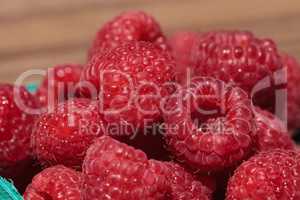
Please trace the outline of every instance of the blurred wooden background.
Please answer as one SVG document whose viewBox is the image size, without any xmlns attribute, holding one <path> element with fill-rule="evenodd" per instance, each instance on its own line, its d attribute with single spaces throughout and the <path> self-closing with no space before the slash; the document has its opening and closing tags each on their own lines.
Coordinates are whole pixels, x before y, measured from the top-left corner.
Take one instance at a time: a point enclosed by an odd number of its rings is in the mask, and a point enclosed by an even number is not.
<svg viewBox="0 0 300 200">
<path fill-rule="evenodd" d="M 278 43 L 281 50 L 292 54 L 300 59 L 300 1 L 296 0 L 282 1 L 284 0 L 273 1 L 250 0 L 252 1 L 234 0 L 228 1 L 206 0 L 104 0 L 52 0 L 48 1 L 34 0 L 0 0 L 0 82 L 14 82 L 21 73 L 29 69 L 38 69 L 50 67 L 56 64 L 70 62 L 84 63 L 86 58 L 86 51 L 97 29 L 107 20 L 125 10 L 144 10 L 155 16 L 160 23 L 164 31 L 169 35 L 178 30 L 208 31 L 214 29 L 244 29 L 251 30 L 262 37 L 271 37 Z"/>
</svg>

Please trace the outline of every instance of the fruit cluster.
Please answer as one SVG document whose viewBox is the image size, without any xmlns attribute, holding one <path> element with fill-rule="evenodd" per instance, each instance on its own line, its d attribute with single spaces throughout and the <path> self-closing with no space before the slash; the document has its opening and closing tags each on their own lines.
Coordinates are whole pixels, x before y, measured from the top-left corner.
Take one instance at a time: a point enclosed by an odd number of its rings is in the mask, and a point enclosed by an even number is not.
<svg viewBox="0 0 300 200">
<path fill-rule="evenodd" d="M 250 32 L 240 31 L 216 31 L 204 33 L 188 32 L 179 32 L 168 38 L 164 35 L 158 22 L 146 13 L 137 11 L 123 13 L 103 25 L 98 32 L 88 52 L 86 64 L 64 64 L 50 68 L 35 94 L 30 93 L 22 86 L 6 84 L 0 84 L 0 175 L 13 180 L 20 191 L 24 191 L 24 200 L 209 200 L 216 199 L 239 200 L 300 200 L 300 151 L 292 137 L 300 126 L 300 94 L 297 89 L 300 78 L 300 66 L 294 58 L 280 51 L 272 40 L 260 38 Z"/>
</svg>

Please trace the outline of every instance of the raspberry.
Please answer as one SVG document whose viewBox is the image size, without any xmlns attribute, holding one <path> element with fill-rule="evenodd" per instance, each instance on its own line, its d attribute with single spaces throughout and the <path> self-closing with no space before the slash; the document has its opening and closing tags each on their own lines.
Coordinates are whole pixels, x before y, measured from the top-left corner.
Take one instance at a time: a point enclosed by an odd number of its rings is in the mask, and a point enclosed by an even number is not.
<svg viewBox="0 0 300 200">
<path fill-rule="evenodd" d="M 269 112 L 256 107 L 255 112 L 255 117 L 257 129 L 256 134 L 257 139 L 256 142 L 257 151 L 263 151 L 270 150 L 278 148 L 285 149 L 293 149 L 295 148 L 294 143 L 287 131 L 282 121 L 278 118 Z"/>
<path fill-rule="evenodd" d="M 214 172 L 221 171 L 227 168 L 235 166 L 248 157 L 253 147 L 253 123 L 254 123 L 250 100 L 245 92 L 240 88 L 226 84 L 219 80 L 202 77 L 193 80 L 189 86 L 180 89 L 166 100 L 166 104 L 164 108 L 164 115 L 166 127 L 166 137 L 167 145 L 172 153 L 176 156 L 179 161 L 198 171 L 205 173 L 209 171 Z"/>
<path fill-rule="evenodd" d="M 288 112 L 288 129 L 293 130 L 300 127 L 300 96 L 298 88 L 298 85 L 300 81 L 300 65 L 295 58 L 286 54 L 283 54 L 282 57 L 283 63 L 287 70 L 287 74 L 288 74 L 287 78 L 288 82 L 287 89 L 288 102 L 287 106 Z"/>
<path fill-rule="evenodd" d="M 0 173 L 4 169 L 11 167 L 21 162 L 30 160 L 31 151 L 30 150 L 30 138 L 33 124 L 34 120 L 34 115 L 29 113 L 29 109 L 33 109 L 37 108 L 37 106 L 34 97 L 23 87 L 14 86 L 9 84 L 0 84 L 0 128 L 0 169 Z"/>
<path fill-rule="evenodd" d="M 168 94 L 168 89 L 167 84 L 174 79 L 173 69 L 175 64 L 168 52 L 162 50 L 147 42 L 131 42 L 120 46 L 107 53 L 100 56 L 94 56 L 85 67 L 82 74 L 82 80 L 90 83 L 95 86 L 99 94 L 100 101 L 103 105 L 103 112 L 107 121 L 112 125 L 124 125 L 135 128 L 142 128 L 146 124 L 158 121 L 161 117 L 159 109 L 159 105 L 160 99 Z M 81 92 L 86 96 L 91 96 L 85 87 Z"/>
<path fill-rule="evenodd" d="M 274 92 L 276 83 L 274 74 L 272 73 L 278 72 L 283 75 L 280 71 L 283 68 L 281 60 L 275 43 L 269 39 L 259 39 L 249 32 L 235 31 L 222 31 L 218 32 L 210 32 L 201 35 L 198 44 L 194 50 L 198 59 L 194 72 L 195 76 L 209 76 L 228 82 L 233 82 L 238 86 L 246 91 L 251 96 L 257 105 L 264 106 L 266 102 L 275 101 Z M 260 80 L 264 80 L 269 85 L 261 89 L 264 83 Z M 259 91 L 255 91 L 257 88 Z"/>
<path fill-rule="evenodd" d="M 58 104 L 53 111 L 49 111 L 41 115 L 37 120 L 31 140 L 33 149 L 36 156 L 43 166 L 50 166 L 58 164 L 62 164 L 69 167 L 80 168 L 87 149 L 94 139 L 104 134 L 105 130 L 105 125 L 103 120 L 103 116 L 99 113 L 99 103 L 96 101 L 92 101 L 88 99 L 77 98 Z"/>
<path fill-rule="evenodd" d="M 110 21 L 105 24 L 98 32 L 89 51 L 88 56 L 89 61 L 93 56 L 97 54 L 102 53 L 110 49 L 114 48 L 120 44 L 125 42 L 136 41 L 142 41 L 151 42 L 157 45 L 163 49 L 167 49 L 165 37 L 162 32 L 160 26 L 153 17 L 143 12 L 139 11 L 133 12 L 126 12 L 116 17 Z"/>
<path fill-rule="evenodd" d="M 286 199 L 300 199 L 300 194 L 299 190 L 300 186 L 300 154 L 294 151 L 282 150 L 275 150 L 263 152 L 253 157 L 238 167 L 228 184 L 226 200 L 242 200 L 246 199 L 257 200 L 265 200 L 266 198 L 271 200 Z"/>
<path fill-rule="evenodd" d="M 183 84 L 187 81 L 186 78 L 188 71 L 189 68 L 190 70 L 196 66 L 197 57 L 195 56 L 198 54 L 193 51 L 196 47 L 197 44 L 198 46 L 199 38 L 199 34 L 194 32 L 176 32 L 169 40 L 169 41 L 172 51 L 173 57 L 175 58 L 176 64 L 176 69 L 175 67 L 177 81 Z"/>
<path fill-rule="evenodd" d="M 74 96 L 75 90 L 75 85 L 79 82 L 82 68 L 82 66 L 77 64 L 65 64 L 61 65 L 57 65 L 52 68 L 48 69 L 48 72 L 37 91 L 36 95 L 38 99 L 39 103 L 41 107 L 50 106 L 55 106 L 53 105 L 68 99 Z M 48 102 L 49 98 L 51 100 L 48 106 Z"/>
<path fill-rule="evenodd" d="M 211 199 L 212 191 L 202 184 L 201 182 L 197 181 L 195 177 L 190 174 L 183 168 L 177 164 L 170 162 L 163 162 L 152 160 L 150 161 L 152 169 L 158 173 L 155 174 L 162 174 L 167 177 L 168 191 L 166 195 L 165 200 L 197 200 L 195 199 L 207 200 Z"/>
<path fill-rule="evenodd" d="M 30 138 L 34 121 L 35 115 L 31 114 L 28 109 L 37 109 L 38 107 L 34 97 L 23 87 L 14 86 L 9 84 L 0 84 L 0 134 L 0 176 L 1 176 L 13 181 L 14 185 L 17 187 L 18 191 L 23 192 L 28 183 L 36 172 L 41 169 L 34 163 L 31 157 Z M 23 107 L 23 103 L 28 108 Z"/>
<path fill-rule="evenodd" d="M 46 169 L 41 172 L 34 177 L 31 184 L 27 188 L 24 194 L 24 200 L 80 200 L 80 185 L 82 177 L 81 173 L 75 171 L 66 167 L 61 165 L 57 165 Z"/>
<path fill-rule="evenodd" d="M 124 200 L 143 199 L 147 200 L 158 199 L 164 199 L 166 183 L 163 174 L 151 169 L 147 156 L 141 151 L 133 148 L 117 141 L 107 136 L 103 136 L 97 140 L 88 150 L 83 165 L 83 176 L 84 182 L 82 190 L 83 200 L 95 199 L 113 199 Z"/>
</svg>

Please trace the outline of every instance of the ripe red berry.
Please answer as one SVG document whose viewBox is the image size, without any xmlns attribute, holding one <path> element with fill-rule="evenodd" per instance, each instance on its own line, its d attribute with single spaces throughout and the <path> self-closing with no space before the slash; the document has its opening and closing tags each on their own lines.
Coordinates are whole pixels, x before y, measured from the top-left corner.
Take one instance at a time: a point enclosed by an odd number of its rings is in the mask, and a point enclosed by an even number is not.
<svg viewBox="0 0 300 200">
<path fill-rule="evenodd" d="M 153 43 L 157 45 L 163 49 L 167 49 L 165 38 L 157 21 L 151 16 L 143 12 L 139 11 L 133 12 L 125 12 L 111 20 L 102 26 L 98 32 L 89 51 L 88 56 L 89 61 L 95 54 L 102 53 L 110 49 L 114 48 L 120 44 L 125 42 L 136 41 L 144 41 Z"/>
<path fill-rule="evenodd" d="M 68 168 L 61 165 L 57 165 L 46 169 L 41 172 L 34 177 L 31 183 L 27 188 L 24 194 L 24 200 L 81 200 L 81 194 L 80 187 L 82 175 L 80 173 Z"/>
<path fill-rule="evenodd" d="M 36 95 L 39 103 L 41 107 L 52 106 L 51 108 L 56 104 L 63 101 L 74 97 L 76 90 L 76 86 L 79 82 L 82 68 L 82 66 L 77 64 L 65 64 L 59 65 L 53 67 L 49 69 L 40 86 L 37 91 Z"/>
<path fill-rule="evenodd" d="M 285 199 L 293 199 L 295 200 L 300 198 L 299 187 L 300 189 L 300 156 L 299 152 L 278 149 L 276 150 L 263 152 L 253 157 L 249 160 L 240 165 L 228 183 L 226 200 L 243 200 L 247 199 L 256 200 L 263 200 L 268 199 L 272 200 Z"/>
<path fill-rule="evenodd" d="M 152 170 L 149 163 L 146 154 L 127 145 L 119 142 L 107 136 L 103 136 L 97 140 L 88 150 L 83 165 L 83 183 L 82 194 L 84 200 L 92 199 L 96 200 L 109 199 L 128 200 L 143 199 L 147 200 L 158 199 L 156 200 L 163 199 L 166 185 L 164 176 L 160 176 L 156 171 Z"/>
<path fill-rule="evenodd" d="M 294 143 L 287 131 L 286 127 L 285 126 L 281 120 L 274 115 L 269 112 L 256 107 L 255 110 L 255 119 L 257 128 L 256 135 L 256 145 L 257 151 L 263 151 L 270 150 L 278 148 L 285 149 L 294 149 L 295 147 Z"/>
<path fill-rule="evenodd" d="M 165 200 L 210 200 L 212 195 L 212 191 L 197 180 L 194 176 L 189 173 L 183 168 L 177 164 L 170 162 L 163 162 L 152 160 L 150 162 L 152 168 L 156 173 L 166 177 L 167 181 L 167 186 L 168 186 L 165 198 Z"/>
<path fill-rule="evenodd" d="M 152 123 L 159 120 L 161 116 L 160 114 L 159 105 L 161 98 L 168 94 L 169 82 L 173 80 L 174 76 L 173 71 L 175 63 L 169 53 L 158 48 L 151 43 L 143 42 L 130 42 L 122 45 L 100 56 L 94 56 L 87 64 L 84 68 L 82 75 L 82 81 L 91 83 L 99 93 L 99 98 L 107 121 L 112 125 L 123 125 L 135 128 L 143 128 L 145 124 Z M 84 88 L 82 93 L 87 96 L 91 95 L 89 91 Z"/>
<path fill-rule="evenodd" d="M 280 75 L 284 76 L 284 73 L 280 71 L 283 67 L 280 57 L 274 42 L 268 39 L 262 39 L 258 38 L 249 32 L 235 31 L 221 31 L 219 32 L 212 32 L 201 34 L 198 44 L 193 50 L 195 53 L 198 60 L 193 72 L 195 76 L 209 76 L 228 82 L 232 82 L 244 90 L 253 97 L 256 104 L 261 106 L 265 106 L 266 102 L 275 101 L 275 84 L 281 84 L 276 82 L 274 73 L 278 72 L 276 76 Z"/>
<path fill-rule="evenodd" d="M 35 100 L 33 96 L 23 87 L 14 86 L 9 84 L 0 84 L 0 150 L 0 172 L 17 164 L 24 161 L 27 162 L 30 158 L 31 153 L 30 146 L 30 138 L 34 121 L 34 116 L 29 109 L 33 109 L 37 108 Z"/>
<path fill-rule="evenodd" d="M 92 101 L 88 99 L 77 98 L 58 104 L 53 111 L 49 111 L 41 115 L 37 120 L 31 140 L 34 153 L 43 166 L 50 166 L 58 164 L 62 164 L 69 167 L 80 168 L 87 149 L 94 139 L 105 134 L 105 127 L 102 115 L 99 112 L 99 103 L 96 101 Z"/>
<path fill-rule="evenodd" d="M 166 104 L 164 110 L 164 114 L 166 129 L 166 137 L 167 145 L 172 153 L 176 156 L 179 161 L 198 171 L 205 173 L 209 171 L 215 172 L 224 170 L 224 169 L 235 166 L 248 157 L 253 147 L 253 137 L 254 123 L 250 100 L 246 92 L 237 87 L 228 85 L 221 81 L 215 79 L 202 77 L 193 80 L 189 86 L 181 89 L 166 100 Z"/>
<path fill-rule="evenodd" d="M 176 75 L 176 80 L 180 83 L 185 84 L 187 80 L 187 77 L 189 72 L 188 69 L 192 73 L 192 68 L 193 70 L 196 65 L 197 61 L 197 54 L 194 50 L 197 46 L 199 43 L 199 36 L 200 34 L 193 32 L 176 32 L 169 40 L 169 41 L 173 56 L 176 62 L 176 69 L 175 67 Z"/>
<path fill-rule="evenodd" d="M 300 81 L 300 65 L 295 58 L 286 54 L 283 54 L 282 57 L 283 63 L 287 70 L 287 82 L 288 80 L 287 87 L 287 97 L 288 101 L 287 105 L 288 119 L 288 126 L 289 130 L 293 131 L 295 129 L 300 127 L 300 98 L 299 89 L 298 85 Z"/>
</svg>

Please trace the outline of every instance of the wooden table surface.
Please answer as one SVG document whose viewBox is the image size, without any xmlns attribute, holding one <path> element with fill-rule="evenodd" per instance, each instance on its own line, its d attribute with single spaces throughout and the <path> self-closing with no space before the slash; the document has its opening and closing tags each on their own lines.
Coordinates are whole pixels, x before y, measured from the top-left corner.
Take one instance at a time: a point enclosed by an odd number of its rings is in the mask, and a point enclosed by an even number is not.
<svg viewBox="0 0 300 200">
<path fill-rule="evenodd" d="M 278 44 L 281 50 L 292 54 L 300 59 L 300 1 L 296 0 L 282 1 L 284 0 L 272 1 L 250 0 L 252 1 L 234 0 L 228 1 L 206 0 L 111 0 L 53 0 L 49 1 L 31 0 L 0 0 L 0 82 L 14 82 L 21 73 L 30 69 L 38 69 L 50 67 L 56 64 L 69 62 L 84 63 L 86 58 L 86 52 L 97 29 L 107 20 L 125 10 L 144 10 L 155 16 L 159 20 L 164 31 L 169 35 L 178 30 L 206 31 L 217 29 L 238 29 L 251 30 L 261 37 L 269 37 L 274 39 Z M 36 76 L 31 79 L 38 79 Z"/>
</svg>

